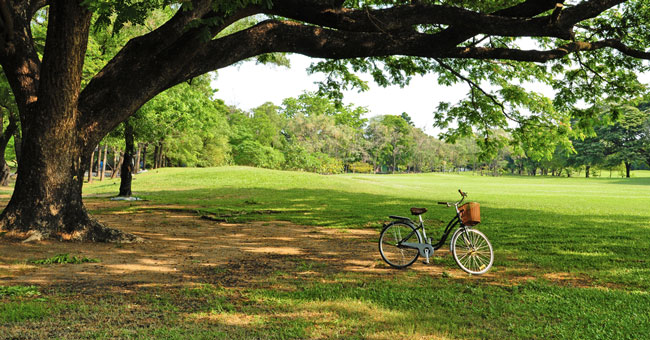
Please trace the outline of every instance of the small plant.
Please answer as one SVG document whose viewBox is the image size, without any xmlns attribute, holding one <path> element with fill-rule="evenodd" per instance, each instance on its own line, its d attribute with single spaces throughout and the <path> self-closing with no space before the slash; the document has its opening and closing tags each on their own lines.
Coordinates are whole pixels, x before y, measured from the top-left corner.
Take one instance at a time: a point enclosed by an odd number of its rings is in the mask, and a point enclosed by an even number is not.
<svg viewBox="0 0 650 340">
<path fill-rule="evenodd" d="M 101 260 L 92 258 L 72 256 L 66 253 L 67 254 L 59 254 L 49 258 L 38 260 L 34 260 L 30 262 L 37 264 L 72 264 L 93 263 L 97 263 Z"/>
<path fill-rule="evenodd" d="M 40 294 L 38 287 L 34 286 L 0 286 L 0 297 L 6 297 L 4 296 L 15 297 L 28 297 L 39 296 Z"/>
</svg>

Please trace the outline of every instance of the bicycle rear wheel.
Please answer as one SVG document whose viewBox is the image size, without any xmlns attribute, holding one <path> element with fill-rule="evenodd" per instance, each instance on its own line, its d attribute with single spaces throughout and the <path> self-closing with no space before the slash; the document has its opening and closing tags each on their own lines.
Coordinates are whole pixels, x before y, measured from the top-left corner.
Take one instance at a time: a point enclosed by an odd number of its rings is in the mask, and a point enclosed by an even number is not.
<svg viewBox="0 0 650 340">
<path fill-rule="evenodd" d="M 395 268 L 403 268 L 407 267 L 416 261 L 419 255 L 418 249 L 402 247 L 402 243 L 422 243 L 421 236 L 412 225 L 397 221 L 399 222 L 393 222 L 383 229 L 380 235 L 379 244 L 379 251 L 384 261 Z"/>
<path fill-rule="evenodd" d="M 464 228 L 460 228 L 453 234 L 450 246 L 454 259 L 461 269 L 468 273 L 478 275 L 485 273 L 492 267 L 494 257 L 493 249 L 489 241 L 485 235 L 476 229 Z"/>
</svg>

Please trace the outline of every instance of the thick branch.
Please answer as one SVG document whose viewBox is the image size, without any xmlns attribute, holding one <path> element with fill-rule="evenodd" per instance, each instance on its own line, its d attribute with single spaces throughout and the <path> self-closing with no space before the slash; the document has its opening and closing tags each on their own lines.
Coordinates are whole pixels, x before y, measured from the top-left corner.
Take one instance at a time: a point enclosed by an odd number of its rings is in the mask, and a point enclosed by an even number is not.
<svg viewBox="0 0 650 340">
<path fill-rule="evenodd" d="M 214 41 L 204 47 L 180 74 L 181 78 L 185 77 L 190 78 L 204 73 L 262 53 L 283 52 L 292 52 L 318 58 L 339 59 L 374 56 L 401 55 L 438 58 L 506 59 L 520 61 L 544 62 L 562 57 L 578 51 L 590 51 L 610 47 L 622 50 L 624 45 L 617 41 L 608 40 L 591 43 L 583 42 L 573 42 L 552 50 L 523 50 L 503 48 L 473 47 L 463 47 L 449 48 L 441 47 L 434 35 L 416 33 L 387 36 L 381 33 L 356 32 L 352 33 L 298 24 L 294 22 L 269 20 L 248 29 Z M 174 81 L 183 81 L 179 78 Z"/>
<path fill-rule="evenodd" d="M 39 82 L 41 65 L 39 57 L 34 46 L 34 42 L 31 35 L 30 22 L 33 14 L 27 7 L 32 4 L 28 1 L 13 1 L 4 0 L 2 4 L 2 17 L 8 16 L 10 19 L 2 18 L 3 25 L 12 24 L 12 27 L 2 27 L 5 33 L 12 32 L 6 36 L 3 32 L 3 40 L 0 46 L 0 63 L 12 89 L 20 112 L 25 112 L 27 107 L 36 101 L 36 94 Z"/>
<path fill-rule="evenodd" d="M 584 1 L 575 6 L 562 10 L 560 15 L 558 17 L 558 22 L 564 27 L 573 26 L 577 23 L 597 16 L 606 10 L 609 9 L 626 1 L 627 0 L 592 0 L 588 1 Z"/>
<path fill-rule="evenodd" d="M 82 128 L 99 128 L 106 133 L 137 110 L 140 106 L 160 92 L 180 82 L 169 82 L 176 77 L 180 69 L 199 51 L 201 46 L 207 43 L 204 39 L 204 29 L 208 29 L 214 35 L 239 19 L 256 14 L 260 9 L 256 6 L 244 8 L 224 18 L 220 25 L 188 29 L 188 24 L 199 19 L 210 19 L 221 15 L 212 10 L 211 0 L 193 0 L 192 11 L 181 10 L 171 19 L 159 28 L 145 35 L 132 39 L 90 82 L 81 94 L 79 107 L 84 114 Z M 99 133 L 96 138 L 101 138 L 103 134 Z"/>
<path fill-rule="evenodd" d="M 58 0 L 51 5 L 48 21 L 48 31 L 42 64 L 41 77 L 38 94 L 39 105 L 47 107 L 54 112 L 66 115 L 71 115 L 77 111 L 77 101 L 81 83 L 81 78 L 89 32 L 91 13 L 75 1 Z"/>
<path fill-rule="evenodd" d="M 573 42 L 562 46 L 552 50 L 524 50 L 501 48 L 488 48 L 484 47 L 464 48 L 457 48 L 447 51 L 445 57 L 450 58 L 498 59 L 506 59 L 520 61 L 545 62 L 556 59 L 559 59 L 571 53 L 582 51 L 592 51 L 607 48 L 614 48 L 625 54 L 636 58 L 650 60 L 650 53 L 633 49 L 628 47 L 618 40 L 614 39 L 610 39 L 594 42 Z"/>
<path fill-rule="evenodd" d="M 307 7 L 298 5 L 304 1 L 288 0 L 278 2 L 266 13 L 278 15 L 326 27 L 349 31 L 368 32 L 412 31 L 416 25 L 452 25 L 461 29 L 484 34 L 507 36 L 553 36 L 565 39 L 570 39 L 570 30 L 550 22 L 549 17 L 538 17 L 534 18 L 520 17 L 511 17 L 480 13 L 461 8 L 439 5 L 423 4 L 419 3 L 374 10 L 364 9 L 330 8 Z"/>
</svg>

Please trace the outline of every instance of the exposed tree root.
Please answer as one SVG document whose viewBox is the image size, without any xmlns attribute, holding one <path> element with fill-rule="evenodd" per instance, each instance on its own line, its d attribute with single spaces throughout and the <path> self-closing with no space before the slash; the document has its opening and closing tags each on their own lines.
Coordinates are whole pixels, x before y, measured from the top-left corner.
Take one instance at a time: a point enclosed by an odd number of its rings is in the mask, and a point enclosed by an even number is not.
<svg viewBox="0 0 650 340">
<path fill-rule="evenodd" d="M 71 231 L 51 231 L 51 229 L 39 228 L 31 228 L 27 230 L 9 227 L 10 228 L 0 228 L 0 237 L 26 242 L 36 242 L 48 239 L 60 241 L 83 242 L 131 243 L 140 243 L 145 241 L 141 237 L 112 228 L 106 226 L 92 218 L 88 218 L 87 222 L 79 225 Z M 68 225 L 67 230 L 71 230 Z"/>
</svg>

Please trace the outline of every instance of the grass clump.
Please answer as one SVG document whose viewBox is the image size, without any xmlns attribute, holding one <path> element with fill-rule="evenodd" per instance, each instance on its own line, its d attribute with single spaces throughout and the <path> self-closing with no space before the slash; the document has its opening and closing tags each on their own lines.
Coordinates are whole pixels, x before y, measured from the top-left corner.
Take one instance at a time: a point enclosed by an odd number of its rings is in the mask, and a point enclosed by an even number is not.
<svg viewBox="0 0 650 340">
<path fill-rule="evenodd" d="M 0 323 L 13 323 L 31 320 L 42 320 L 53 313 L 53 309 L 50 303 L 42 301 L 31 301 L 25 302 L 21 301 L 19 302 L 9 302 L 0 304 Z"/>
<path fill-rule="evenodd" d="M 31 261 L 31 263 L 36 264 L 42 265 L 47 264 L 72 264 L 93 263 L 97 263 L 101 261 L 98 259 L 83 257 L 72 256 L 66 253 L 67 254 L 59 254 L 49 258 Z"/>
<path fill-rule="evenodd" d="M 39 296 L 40 294 L 38 287 L 34 286 L 0 286 L 0 297 L 28 297 Z"/>
</svg>

